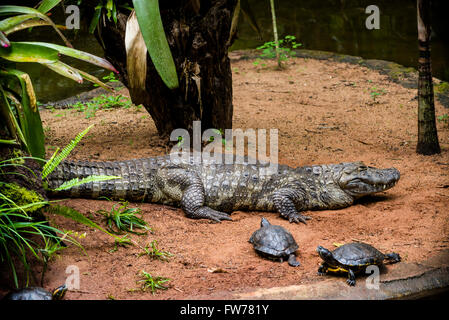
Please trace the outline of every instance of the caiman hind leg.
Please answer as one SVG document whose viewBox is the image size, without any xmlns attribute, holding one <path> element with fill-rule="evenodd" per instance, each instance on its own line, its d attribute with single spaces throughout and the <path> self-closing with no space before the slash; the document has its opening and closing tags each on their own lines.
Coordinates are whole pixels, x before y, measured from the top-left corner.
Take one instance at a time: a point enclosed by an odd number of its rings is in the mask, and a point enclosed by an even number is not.
<svg viewBox="0 0 449 320">
<path fill-rule="evenodd" d="M 310 220 L 312 217 L 302 215 L 298 212 L 297 207 L 300 207 L 302 203 L 304 198 L 299 190 L 291 188 L 285 188 L 279 189 L 272 194 L 272 200 L 275 207 L 282 217 L 286 218 L 291 222 L 301 222 L 306 224 L 306 220 Z"/>
<path fill-rule="evenodd" d="M 198 174 L 186 168 L 172 167 L 159 169 L 157 174 L 158 184 L 162 192 L 167 196 L 173 200 L 180 203 L 180 205 L 187 217 L 195 219 L 209 219 L 219 222 L 222 220 L 232 220 L 228 214 L 223 212 L 217 211 L 205 205 L 205 193 L 203 184 Z"/>
</svg>

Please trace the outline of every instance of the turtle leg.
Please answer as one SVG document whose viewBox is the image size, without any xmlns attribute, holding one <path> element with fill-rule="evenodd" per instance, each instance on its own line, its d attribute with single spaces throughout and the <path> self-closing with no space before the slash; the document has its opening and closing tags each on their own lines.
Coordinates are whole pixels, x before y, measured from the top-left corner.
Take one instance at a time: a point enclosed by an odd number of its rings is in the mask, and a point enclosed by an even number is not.
<svg viewBox="0 0 449 320">
<path fill-rule="evenodd" d="M 322 263 L 318 269 L 318 275 L 322 276 L 326 274 L 328 267 L 326 263 Z"/>
<path fill-rule="evenodd" d="M 387 260 L 391 263 L 396 263 L 401 261 L 401 258 L 399 254 L 397 253 L 387 253 L 389 254 L 385 254 L 386 260 Z"/>
<path fill-rule="evenodd" d="M 300 262 L 296 260 L 296 258 L 295 254 L 291 253 L 293 254 L 290 254 L 288 260 L 288 264 L 293 267 L 295 267 L 300 266 Z"/>
<path fill-rule="evenodd" d="M 355 286 L 356 283 L 355 274 L 351 269 L 348 269 L 348 278 L 346 282 L 351 286 Z"/>
<path fill-rule="evenodd" d="M 272 200 L 274 205 L 276 209 L 281 215 L 283 217 L 289 220 L 289 222 L 301 222 L 306 224 L 306 220 L 310 220 L 312 217 L 301 215 L 297 209 L 297 204 L 300 208 L 304 198 L 299 190 L 292 188 L 285 187 L 277 190 L 272 194 Z"/>
</svg>

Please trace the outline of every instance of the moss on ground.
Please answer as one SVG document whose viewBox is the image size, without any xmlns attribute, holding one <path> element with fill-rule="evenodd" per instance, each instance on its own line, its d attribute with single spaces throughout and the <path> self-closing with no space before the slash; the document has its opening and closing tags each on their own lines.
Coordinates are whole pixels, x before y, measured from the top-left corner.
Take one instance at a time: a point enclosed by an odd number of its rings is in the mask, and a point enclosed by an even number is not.
<svg viewBox="0 0 449 320">
<path fill-rule="evenodd" d="M 27 213 L 31 213 L 43 207 L 46 203 L 42 196 L 32 190 L 29 190 L 14 183 L 7 183 L 2 185 L 2 194 L 12 201 L 18 206 L 23 207 L 21 206 L 31 205 L 25 209 L 24 209 Z"/>
</svg>

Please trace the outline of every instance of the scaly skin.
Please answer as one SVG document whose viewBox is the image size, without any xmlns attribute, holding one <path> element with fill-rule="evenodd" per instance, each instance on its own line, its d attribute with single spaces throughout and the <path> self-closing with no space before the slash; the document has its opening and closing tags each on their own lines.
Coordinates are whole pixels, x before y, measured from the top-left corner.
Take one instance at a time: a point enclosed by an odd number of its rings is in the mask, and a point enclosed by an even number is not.
<svg viewBox="0 0 449 320">
<path fill-rule="evenodd" d="M 243 163 L 223 164 L 212 161 L 194 164 L 190 154 L 190 163 L 173 163 L 168 156 L 123 161 L 105 162 L 63 161 L 48 179 L 49 187 L 54 189 L 66 181 L 76 177 L 81 178 L 91 175 L 113 175 L 123 177 L 120 179 L 90 183 L 61 192 L 54 192 L 52 195 L 87 198 L 96 198 L 103 196 L 113 199 L 122 199 L 180 206 L 189 218 L 208 218 L 216 221 L 230 220 L 229 213 L 236 210 L 259 211 L 276 211 L 291 222 L 306 222 L 310 217 L 301 215 L 299 211 L 322 209 L 336 209 L 350 206 L 356 198 L 388 189 L 395 185 L 400 176 L 398 169 L 378 169 L 366 166 L 360 162 L 310 166 L 294 168 L 279 164 L 277 172 L 264 175 L 260 169 L 268 165 Z"/>
</svg>

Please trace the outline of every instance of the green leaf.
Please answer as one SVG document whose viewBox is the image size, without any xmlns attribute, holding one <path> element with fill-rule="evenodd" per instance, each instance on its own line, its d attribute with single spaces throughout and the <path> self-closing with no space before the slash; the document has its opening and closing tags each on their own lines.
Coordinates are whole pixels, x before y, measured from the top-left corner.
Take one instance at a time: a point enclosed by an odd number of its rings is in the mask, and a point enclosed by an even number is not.
<svg viewBox="0 0 449 320">
<path fill-rule="evenodd" d="M 68 155 L 75 147 L 88 132 L 92 127 L 94 125 L 91 125 L 83 131 L 76 136 L 74 140 L 70 140 L 72 141 L 57 155 L 58 149 L 48 162 L 47 161 L 43 168 L 42 175 L 42 179 L 44 179 L 59 165 L 61 161 L 67 157 Z"/>
<path fill-rule="evenodd" d="M 9 29 L 3 30 L 6 35 L 25 29 L 36 27 L 46 26 L 50 26 L 51 25 L 47 22 L 42 20 L 30 19 L 12 27 Z M 59 25 L 55 25 L 60 29 L 65 30 L 66 28 L 65 26 Z"/>
<path fill-rule="evenodd" d="M 2 116 L 2 121 L 6 121 L 6 124 L 12 136 L 17 138 L 16 140 L 20 141 L 24 149 L 30 153 L 29 147 L 28 146 L 27 141 L 20 127 L 19 123 L 14 114 L 7 99 L 6 93 L 0 85 L 0 112 Z"/>
<path fill-rule="evenodd" d="M 113 9 L 113 0 L 107 0 L 107 2 L 106 7 L 108 11 L 109 9 L 109 11 Z"/>
<path fill-rule="evenodd" d="M 115 2 L 113 2 L 112 17 L 115 24 L 117 24 L 117 12 Z"/>
<path fill-rule="evenodd" d="M 55 61 L 57 62 L 49 63 L 41 63 L 46 66 L 52 70 L 58 73 L 79 83 L 83 83 L 83 79 L 82 77 L 76 69 L 60 61 Z"/>
<path fill-rule="evenodd" d="M 101 16 L 102 7 L 96 7 L 95 10 L 94 15 L 92 19 L 88 29 L 89 33 L 93 34 L 98 24 L 99 20 Z"/>
<path fill-rule="evenodd" d="M 19 83 L 21 90 L 20 95 L 21 99 L 20 103 L 16 103 L 16 109 L 19 119 L 20 129 L 26 141 L 28 149 L 32 156 L 39 158 L 44 158 L 45 154 L 44 140 L 45 138 L 43 130 L 42 123 L 36 101 L 34 89 L 30 78 L 27 73 L 13 69 L 0 70 L 1 75 L 15 78 Z"/>
<path fill-rule="evenodd" d="M 17 140 L 8 140 L 0 139 L 0 144 L 15 145 L 19 145 L 20 147 L 20 144 L 18 144 Z"/>
<path fill-rule="evenodd" d="M 114 238 L 116 242 L 121 240 L 121 238 L 116 236 L 100 226 L 76 210 L 72 208 L 63 206 L 56 205 L 54 206 L 50 206 L 47 210 L 47 211 L 55 214 L 60 215 L 90 227 L 95 228 L 105 233 Z"/>
<path fill-rule="evenodd" d="M 53 49 L 35 45 L 18 42 L 10 42 L 11 46 L 8 48 L 0 48 L 0 58 L 15 62 L 29 62 L 48 63 L 52 63 L 58 61 L 58 51 Z"/>
<path fill-rule="evenodd" d="M 91 75 L 81 70 L 74 68 L 75 69 L 76 69 L 81 76 L 85 79 L 111 92 L 114 92 L 114 89 L 111 87 L 107 85 L 94 76 Z"/>
<path fill-rule="evenodd" d="M 35 45 L 50 48 L 56 50 L 61 54 L 82 60 L 101 67 L 112 71 L 118 74 L 118 72 L 109 61 L 89 53 L 78 50 L 71 48 L 55 44 L 42 42 L 21 42 L 23 43 Z"/>
<path fill-rule="evenodd" d="M 155 67 L 158 73 L 168 88 L 173 89 L 179 87 L 178 77 L 172 55 L 165 34 L 163 27 L 159 9 L 159 4 L 158 0 L 133 0 L 133 2 L 137 18 L 148 52 Z"/>
<path fill-rule="evenodd" d="M 0 6 L 0 14 L 16 14 L 14 13 L 30 14 L 47 22 L 51 25 L 65 43 L 67 46 L 72 47 L 70 43 L 53 22 L 51 19 L 44 14 L 37 10 L 32 8 L 21 6 L 7 5 L 3 5 L 5 6 Z"/>
<path fill-rule="evenodd" d="M 10 47 L 10 43 L 8 39 L 5 34 L 1 30 L 0 33 L 0 45 L 1 47 L 6 48 Z"/>
<path fill-rule="evenodd" d="M 58 188 L 54 189 L 54 191 L 58 191 L 67 190 L 71 188 L 76 187 L 80 185 L 92 182 L 96 182 L 109 180 L 118 179 L 122 179 L 122 177 L 116 176 L 96 175 L 92 175 L 81 179 L 75 178 L 65 182 L 58 187 Z"/>
<path fill-rule="evenodd" d="M 37 16 L 30 14 L 26 14 L 22 15 L 19 15 L 7 18 L 0 21 L 0 31 L 5 31 L 14 27 L 22 23 L 27 20 L 35 18 Z"/>
<path fill-rule="evenodd" d="M 95 228 L 104 232 L 114 237 L 114 238 L 118 238 L 117 237 L 111 234 L 106 230 L 91 220 L 86 217 L 82 214 L 74 209 L 68 207 L 56 205 L 57 206 L 51 206 L 46 210 L 54 214 L 60 215 L 62 216 L 91 227 Z"/>
<path fill-rule="evenodd" d="M 37 9 L 39 11 L 42 13 L 46 13 L 49 11 L 61 2 L 61 0 L 43 0 Z"/>
</svg>

